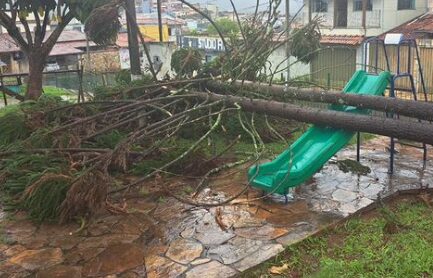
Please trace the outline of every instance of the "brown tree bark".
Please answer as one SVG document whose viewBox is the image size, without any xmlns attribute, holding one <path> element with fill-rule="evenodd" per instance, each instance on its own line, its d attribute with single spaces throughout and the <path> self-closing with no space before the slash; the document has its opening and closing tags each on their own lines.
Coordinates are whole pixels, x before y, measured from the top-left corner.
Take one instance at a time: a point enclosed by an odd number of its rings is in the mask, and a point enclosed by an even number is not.
<svg viewBox="0 0 433 278">
<path fill-rule="evenodd" d="M 266 84 L 259 84 L 245 81 L 247 82 L 235 82 L 233 87 L 229 87 L 231 91 L 242 91 L 246 92 L 250 91 L 259 92 L 265 95 L 272 96 L 279 100 L 289 99 L 316 102 L 324 103 L 345 105 L 374 110 L 398 114 L 404 116 L 412 117 L 423 120 L 433 121 L 433 103 L 382 97 L 350 94 L 344 94 L 339 91 L 328 91 L 317 88 L 298 88 L 292 87 L 286 88 L 285 86 L 275 85 L 270 86 Z M 223 91 L 227 89 L 227 84 L 219 81 L 212 81 L 207 83 L 208 88 L 214 91 Z"/>
<path fill-rule="evenodd" d="M 42 93 L 43 81 L 43 73 L 46 57 L 43 52 L 38 49 L 35 49 L 27 54 L 29 63 L 29 71 L 27 91 L 26 90 L 25 99 L 28 100 L 36 100 L 40 97 Z"/>
<path fill-rule="evenodd" d="M 410 121 L 347 113 L 335 111 L 301 107 L 296 105 L 279 102 L 245 98 L 226 95 L 220 95 L 209 93 L 196 92 L 197 97 L 214 101 L 218 101 L 222 100 L 229 105 L 239 105 L 244 111 L 260 113 L 298 121 L 343 129 L 351 131 L 357 131 L 370 133 L 397 138 L 406 139 L 433 145 L 433 124 L 427 123 L 420 123 L 416 121 Z"/>
</svg>

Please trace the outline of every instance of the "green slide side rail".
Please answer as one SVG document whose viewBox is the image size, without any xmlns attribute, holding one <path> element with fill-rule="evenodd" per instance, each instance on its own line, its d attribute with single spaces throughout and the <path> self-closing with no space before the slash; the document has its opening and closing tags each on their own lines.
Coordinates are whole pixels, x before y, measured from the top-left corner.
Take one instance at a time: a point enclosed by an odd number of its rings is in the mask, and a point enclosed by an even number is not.
<svg viewBox="0 0 433 278">
<path fill-rule="evenodd" d="M 19 95 L 21 91 L 21 85 L 8 85 L 4 86 L 0 86 L 0 91 L 4 90 L 10 95 Z"/>
<path fill-rule="evenodd" d="M 289 189 L 301 185 L 318 171 L 330 159 L 340 150 L 347 145 L 355 133 L 341 129 L 315 125 L 308 130 L 291 146 L 273 160 L 274 161 L 251 167 L 248 172 L 248 178 L 252 185 L 267 192 L 282 194 L 287 194 Z M 358 71 L 357 70 L 342 92 L 347 93 L 383 96 L 391 76 L 389 72 L 383 72 L 378 75 L 370 75 L 363 71 Z M 330 109 L 352 113 L 367 114 L 368 110 L 355 108 L 350 106 L 331 105 Z"/>
<path fill-rule="evenodd" d="M 18 85 L 15 85 L 11 86 L 4 86 L 12 92 L 16 94 L 19 94 L 21 91 L 21 87 L 23 86 Z"/>
</svg>

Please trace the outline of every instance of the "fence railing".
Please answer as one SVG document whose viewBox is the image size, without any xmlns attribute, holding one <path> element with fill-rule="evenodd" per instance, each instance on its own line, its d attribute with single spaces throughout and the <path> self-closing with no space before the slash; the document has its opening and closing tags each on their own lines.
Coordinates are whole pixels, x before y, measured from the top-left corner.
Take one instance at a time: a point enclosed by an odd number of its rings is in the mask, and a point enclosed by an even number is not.
<svg viewBox="0 0 433 278">
<path fill-rule="evenodd" d="M 363 28 L 362 20 L 363 16 L 362 15 L 362 11 L 353 11 L 346 13 L 342 13 L 338 15 L 333 15 L 335 14 L 330 12 L 322 13 L 318 13 L 314 15 L 317 16 L 321 19 L 321 26 L 329 28 L 333 28 L 337 26 L 335 19 L 342 16 L 347 17 L 347 20 L 337 20 L 340 22 L 347 22 L 346 26 L 339 25 L 338 28 L 346 28 L 350 29 L 351 28 L 355 29 Z M 382 10 L 374 10 L 372 11 L 366 11 L 366 28 L 380 28 L 381 24 Z"/>
</svg>

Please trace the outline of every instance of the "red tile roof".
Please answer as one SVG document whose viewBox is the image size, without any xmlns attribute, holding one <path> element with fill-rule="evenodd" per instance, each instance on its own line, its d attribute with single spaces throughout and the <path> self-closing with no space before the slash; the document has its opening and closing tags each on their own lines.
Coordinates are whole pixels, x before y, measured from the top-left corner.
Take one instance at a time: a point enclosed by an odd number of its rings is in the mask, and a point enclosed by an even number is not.
<svg viewBox="0 0 433 278">
<path fill-rule="evenodd" d="M 68 44 L 70 43 L 57 43 L 53 48 L 49 55 L 50 56 L 58 56 L 67 55 L 80 54 L 84 52 L 70 45 Z"/>
<path fill-rule="evenodd" d="M 405 38 L 411 37 L 415 37 L 419 36 L 424 33 L 433 33 L 433 14 L 432 12 L 428 12 L 405 23 L 389 31 L 382 35 L 381 36 L 382 38 L 385 34 L 390 33 L 399 33 L 404 34 Z"/>
<path fill-rule="evenodd" d="M 356 46 L 360 45 L 363 41 L 365 37 L 364 36 L 360 36 L 354 35 L 355 36 L 345 35 L 323 35 L 321 39 L 321 44 L 330 45 L 341 45 L 352 46 Z"/>
<path fill-rule="evenodd" d="M 86 38 L 85 34 L 78 31 L 70 31 L 63 31 L 59 38 L 59 39 L 52 51 L 51 50 L 50 56 L 68 55 L 73 54 L 78 54 L 83 52 L 77 48 L 87 46 Z M 21 51 L 20 48 L 10 36 L 9 34 L 5 33 L 0 34 L 0 53 L 10 53 L 17 52 Z M 95 46 L 96 44 L 92 42 L 88 42 L 90 46 Z M 48 38 L 51 33 L 49 31 L 46 37 Z"/>
<path fill-rule="evenodd" d="M 20 49 L 10 36 L 8 34 L 4 33 L 5 34 L 0 34 L 0 53 L 5 53 L 16 52 L 20 51 Z"/>
</svg>

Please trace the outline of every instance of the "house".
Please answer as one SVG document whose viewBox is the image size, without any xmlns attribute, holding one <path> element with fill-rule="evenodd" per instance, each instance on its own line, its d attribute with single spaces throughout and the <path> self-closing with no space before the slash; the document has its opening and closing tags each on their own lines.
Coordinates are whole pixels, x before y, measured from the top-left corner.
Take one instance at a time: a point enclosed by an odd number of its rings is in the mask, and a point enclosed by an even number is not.
<svg viewBox="0 0 433 278">
<path fill-rule="evenodd" d="M 81 48 L 86 48 L 87 43 L 84 34 L 76 31 L 64 31 L 58 41 L 50 53 L 47 64 L 57 63 L 59 69 L 77 69 L 80 55 L 85 52 Z M 28 61 L 24 54 L 19 47 L 9 35 L 9 34 L 4 33 L 0 35 L 0 59 L 7 64 L 5 72 L 17 73 L 28 72 Z M 48 32 L 47 37 L 50 36 Z"/>
<path fill-rule="evenodd" d="M 88 63 L 84 62 L 84 65 L 90 64 L 95 68 L 102 71 L 108 71 L 115 70 L 116 64 L 115 57 L 107 58 L 104 60 L 110 60 L 114 59 L 108 68 L 104 68 L 104 65 L 95 63 L 99 55 L 109 56 L 109 52 L 113 53 L 110 48 L 99 47 L 92 42 L 88 42 L 84 33 L 72 30 L 67 30 L 62 32 L 57 42 L 50 53 L 46 63 L 48 65 L 45 70 L 69 70 L 76 69 L 79 67 L 82 57 L 85 61 L 90 59 L 92 62 Z M 28 61 L 24 54 L 16 43 L 7 33 L 0 34 L 0 59 L 7 65 L 4 68 L 4 72 L 11 73 L 23 73 L 28 72 Z M 48 31 L 47 37 L 51 34 Z M 88 49 L 90 53 L 86 53 Z"/>
<path fill-rule="evenodd" d="M 158 74 L 158 78 L 162 79 L 167 76 L 172 76 L 171 63 L 171 58 L 173 53 L 176 49 L 175 43 L 171 42 L 160 42 L 152 38 L 144 37 L 145 41 L 149 50 L 150 56 L 152 60 L 153 65 Z M 118 38 L 116 44 L 119 49 L 118 51 L 120 59 L 120 65 L 121 69 L 130 69 L 130 58 L 129 54 L 128 33 L 119 33 Z M 145 74 L 146 73 L 149 73 L 149 63 L 141 44 L 140 45 L 141 66 Z"/>
<path fill-rule="evenodd" d="M 323 47 L 322 51 L 319 51 L 311 63 L 311 79 L 319 85 L 340 88 L 350 79 L 352 73 L 357 69 L 361 68 L 364 61 L 362 44 L 366 38 L 379 35 L 415 18 L 425 13 L 428 9 L 431 0 L 304 0 L 305 7 L 304 18 L 305 24 L 316 18 L 320 21 L 320 28 L 322 35 L 321 43 Z"/>
<path fill-rule="evenodd" d="M 305 0 L 305 10 L 304 19 L 305 23 L 314 18 L 321 17 L 321 30 L 324 35 L 350 35 L 377 36 L 393 28 L 426 12 L 428 8 L 428 0 L 331 0 Z M 365 2 L 365 7 L 362 6 Z"/>
</svg>

